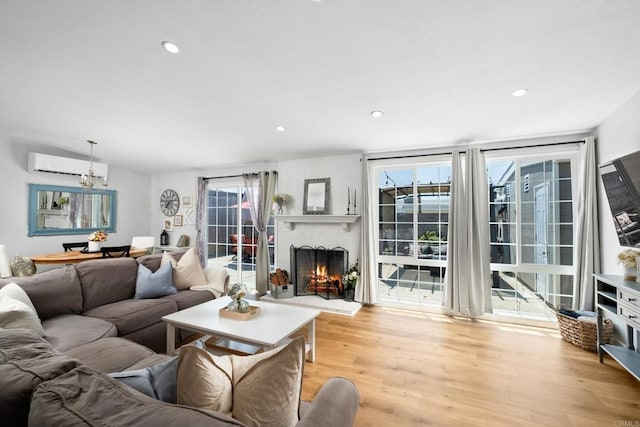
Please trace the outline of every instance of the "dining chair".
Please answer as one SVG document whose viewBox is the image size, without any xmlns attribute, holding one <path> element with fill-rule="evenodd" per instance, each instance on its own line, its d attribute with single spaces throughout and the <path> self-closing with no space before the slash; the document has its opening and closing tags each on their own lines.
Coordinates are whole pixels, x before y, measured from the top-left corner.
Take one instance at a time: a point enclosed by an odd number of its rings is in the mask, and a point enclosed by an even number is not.
<svg viewBox="0 0 640 427">
<path fill-rule="evenodd" d="M 80 248 L 82 250 L 87 250 L 88 248 L 88 242 L 78 242 L 74 243 L 62 243 L 63 248 L 65 252 L 67 251 L 71 251 L 76 248 Z"/>
<path fill-rule="evenodd" d="M 101 250 L 102 254 L 102 258 L 130 257 L 131 245 L 123 245 L 125 246 L 120 246 L 102 247 Z"/>
</svg>

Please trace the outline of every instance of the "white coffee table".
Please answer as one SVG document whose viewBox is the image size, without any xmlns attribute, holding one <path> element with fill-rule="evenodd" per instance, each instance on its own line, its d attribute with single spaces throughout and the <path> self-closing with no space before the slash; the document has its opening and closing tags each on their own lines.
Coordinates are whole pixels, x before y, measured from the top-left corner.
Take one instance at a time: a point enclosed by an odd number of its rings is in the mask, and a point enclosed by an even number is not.
<svg viewBox="0 0 640 427">
<path fill-rule="evenodd" d="M 251 300 L 250 305 L 260 307 L 260 311 L 257 316 L 249 320 L 237 320 L 219 316 L 219 309 L 227 306 L 231 300 L 229 297 L 222 297 L 161 317 L 167 324 L 167 354 L 172 355 L 176 353 L 175 342 L 175 332 L 176 328 L 182 329 L 228 339 L 237 342 L 267 348 L 273 348 L 283 344 L 284 340 L 302 328 L 308 325 L 308 360 L 313 362 L 315 358 L 315 318 L 320 314 L 319 310 L 304 308 Z"/>
</svg>

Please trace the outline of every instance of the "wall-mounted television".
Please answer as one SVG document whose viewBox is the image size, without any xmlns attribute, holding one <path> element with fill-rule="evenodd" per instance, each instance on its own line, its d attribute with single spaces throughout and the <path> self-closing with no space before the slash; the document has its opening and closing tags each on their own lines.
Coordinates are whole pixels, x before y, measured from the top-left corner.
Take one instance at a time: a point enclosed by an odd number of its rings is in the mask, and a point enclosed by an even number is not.
<svg viewBox="0 0 640 427">
<path fill-rule="evenodd" d="M 621 246 L 640 248 L 640 150 L 603 164 L 599 167 L 601 177 L 609 204 L 618 238 Z"/>
</svg>

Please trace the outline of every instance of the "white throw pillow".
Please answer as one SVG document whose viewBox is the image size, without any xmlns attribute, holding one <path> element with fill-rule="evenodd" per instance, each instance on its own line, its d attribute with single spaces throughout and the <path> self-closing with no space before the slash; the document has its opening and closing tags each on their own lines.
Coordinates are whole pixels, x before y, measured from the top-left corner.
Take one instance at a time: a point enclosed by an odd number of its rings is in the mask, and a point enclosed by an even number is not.
<svg viewBox="0 0 640 427">
<path fill-rule="evenodd" d="M 270 427 L 284 427 L 296 425 L 299 419 L 299 410 L 303 376 L 305 351 L 304 337 L 298 337 L 285 346 L 250 356 L 214 356 L 204 350 L 194 346 L 181 347 L 178 364 L 177 385 L 177 403 L 204 409 L 218 411 L 231 416 L 249 426 Z"/>
<path fill-rule="evenodd" d="M 9 283 L 0 289 L 0 327 L 9 329 L 18 328 L 24 328 L 31 329 L 39 335 L 44 336 L 45 334 L 34 306 L 25 291 L 18 285 L 14 283 Z"/>
<path fill-rule="evenodd" d="M 168 263 L 171 263 L 173 270 L 172 276 L 173 280 L 173 284 L 177 290 L 183 290 L 188 289 L 192 286 L 200 286 L 208 283 L 201 265 L 195 248 L 190 248 L 177 262 L 169 253 L 165 252 L 162 254 L 161 265 Z"/>
</svg>

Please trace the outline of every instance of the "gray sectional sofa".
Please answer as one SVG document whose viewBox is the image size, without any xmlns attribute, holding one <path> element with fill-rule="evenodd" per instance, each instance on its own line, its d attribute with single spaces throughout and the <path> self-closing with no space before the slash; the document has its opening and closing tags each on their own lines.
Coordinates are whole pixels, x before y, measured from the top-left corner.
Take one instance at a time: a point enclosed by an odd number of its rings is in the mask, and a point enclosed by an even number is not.
<svg viewBox="0 0 640 427">
<path fill-rule="evenodd" d="M 177 364 L 177 359 L 152 351 L 164 352 L 166 332 L 161 316 L 213 299 L 213 293 L 206 291 L 181 290 L 172 295 L 151 299 L 134 299 L 137 267 L 139 263 L 154 271 L 159 268 L 162 255 L 149 255 L 136 260 L 129 258 L 90 261 L 46 271 L 33 276 L 0 281 L 0 287 L 14 281 L 26 292 L 42 321 L 45 336 L 41 337 L 30 329 L 0 329 L 0 418 L 2 425 L 21 426 L 184 426 L 245 426 L 240 421 L 220 413 L 155 399 L 132 388 L 107 374 Z M 359 394 L 353 383 L 343 378 L 331 378 L 322 387 L 312 402 L 302 402 L 298 409 L 299 421 L 295 426 L 352 426 L 359 406 Z M 173 255 L 177 260 L 183 253 L 178 253 Z"/>
<path fill-rule="evenodd" d="M 0 287 L 13 281 L 25 290 L 40 317 L 47 341 L 56 349 L 63 352 L 105 337 L 119 336 L 146 346 L 157 352 L 164 352 L 166 348 L 166 327 L 160 317 L 215 298 L 211 292 L 203 291 L 182 290 L 172 295 L 151 299 L 134 299 L 139 262 L 154 272 L 159 268 L 162 254 L 142 256 L 136 260 L 132 258 L 99 259 L 53 269 L 28 277 L 18 277 L 0 280 Z M 171 253 L 175 259 L 179 260 L 184 251 Z"/>
</svg>

